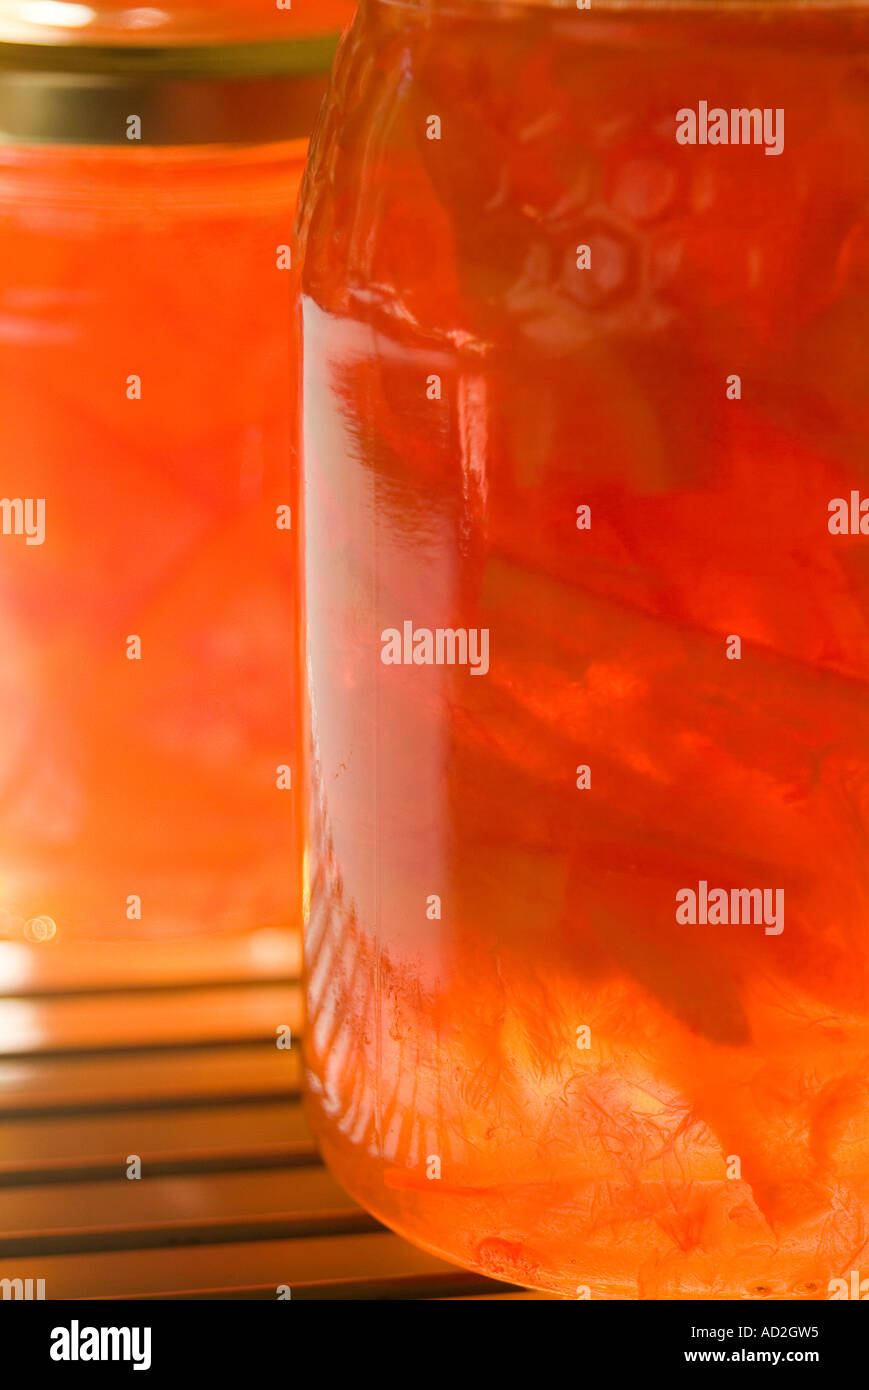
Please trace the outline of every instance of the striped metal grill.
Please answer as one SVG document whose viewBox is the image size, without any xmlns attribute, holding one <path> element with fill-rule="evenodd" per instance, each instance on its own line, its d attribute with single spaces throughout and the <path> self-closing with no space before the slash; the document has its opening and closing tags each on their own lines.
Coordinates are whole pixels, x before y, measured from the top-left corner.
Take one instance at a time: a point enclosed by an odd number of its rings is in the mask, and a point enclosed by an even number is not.
<svg viewBox="0 0 869 1390">
<path fill-rule="evenodd" d="M 345 1194 L 321 1162 L 301 1105 L 299 1049 L 278 1050 L 275 1029 L 288 1024 L 297 1038 L 302 1016 L 297 947 L 291 936 L 271 931 L 244 937 L 127 945 L 0 942 L 0 1279 L 44 1279 L 46 1299 L 270 1299 L 283 1284 L 295 1299 L 539 1299 L 452 1267 L 386 1230 Z M 127 1177 L 128 1157 L 142 1161 L 142 1179 Z"/>
</svg>

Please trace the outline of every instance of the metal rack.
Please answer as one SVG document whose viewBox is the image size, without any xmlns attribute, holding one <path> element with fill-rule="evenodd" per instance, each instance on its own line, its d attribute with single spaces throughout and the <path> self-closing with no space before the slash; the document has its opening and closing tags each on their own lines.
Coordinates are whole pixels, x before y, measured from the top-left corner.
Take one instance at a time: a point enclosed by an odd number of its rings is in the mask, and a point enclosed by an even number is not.
<svg viewBox="0 0 869 1390">
<path fill-rule="evenodd" d="M 302 1020 L 297 945 L 288 935 L 267 933 L 253 936 L 125 945 L 0 942 L 0 1279 L 44 1279 L 46 1299 L 275 1299 L 278 1285 L 288 1286 L 293 1299 L 539 1298 L 452 1267 L 389 1232 L 345 1194 L 322 1164 L 301 1106 L 299 1051 L 276 1048 L 276 1023 L 289 1024 L 296 1037 Z M 142 1179 L 127 1177 L 128 1158 L 141 1158 Z"/>
</svg>

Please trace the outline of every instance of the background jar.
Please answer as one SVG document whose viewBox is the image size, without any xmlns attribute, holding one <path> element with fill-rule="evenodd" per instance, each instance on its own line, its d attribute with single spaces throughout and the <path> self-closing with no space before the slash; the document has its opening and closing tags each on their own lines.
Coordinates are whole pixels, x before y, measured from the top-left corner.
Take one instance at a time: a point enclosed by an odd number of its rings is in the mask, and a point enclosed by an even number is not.
<svg viewBox="0 0 869 1390">
<path fill-rule="evenodd" d="M 293 213 L 307 142 L 347 5 L 295 5 L 292 11 L 237 4 L 150 7 L 20 3 L 0 5 L 0 438 L 9 521 L 0 540 L 3 740 L 0 756 L 0 933 L 15 939 L 36 919 L 71 939 L 177 936 L 298 923 L 299 825 L 294 805 L 298 734 L 296 537 L 290 324 Z M 17 504 L 44 506 L 44 536 L 18 534 Z"/>
</svg>

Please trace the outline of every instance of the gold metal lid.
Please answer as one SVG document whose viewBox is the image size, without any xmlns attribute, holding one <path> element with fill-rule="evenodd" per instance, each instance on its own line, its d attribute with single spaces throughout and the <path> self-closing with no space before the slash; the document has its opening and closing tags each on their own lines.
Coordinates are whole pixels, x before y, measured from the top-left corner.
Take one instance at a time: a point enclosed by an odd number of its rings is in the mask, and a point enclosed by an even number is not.
<svg viewBox="0 0 869 1390">
<path fill-rule="evenodd" d="M 167 145 L 251 143 L 298 138 L 309 134 L 325 90 L 338 35 L 316 36 L 292 41 L 161 47 L 0 43 L 0 142 L 102 145 Z"/>
</svg>

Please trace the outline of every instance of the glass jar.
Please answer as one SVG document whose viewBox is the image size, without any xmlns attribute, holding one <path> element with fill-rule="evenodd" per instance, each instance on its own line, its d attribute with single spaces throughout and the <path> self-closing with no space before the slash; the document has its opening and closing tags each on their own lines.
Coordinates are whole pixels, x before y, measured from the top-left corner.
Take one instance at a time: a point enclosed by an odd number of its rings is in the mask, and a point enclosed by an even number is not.
<svg viewBox="0 0 869 1390">
<path fill-rule="evenodd" d="M 125 0 L 0 0 L 0 38 L 7 41 L 58 44 L 66 42 L 154 46 L 239 41 L 294 39 L 336 33 L 346 24 L 353 10 L 353 0 L 157 0 L 151 4 Z"/>
<path fill-rule="evenodd" d="M 492 0 L 364 0 L 342 47 L 312 148 L 301 205 L 305 568 L 312 731 L 307 1066 L 311 1110 L 328 1163 L 358 1200 L 405 1237 L 484 1274 L 576 1298 L 659 1299 L 825 1298 L 862 1249 L 869 1210 L 869 1104 L 866 1090 L 869 867 L 869 520 L 867 337 L 869 333 L 869 13 L 865 4 L 503 4 Z"/>
<path fill-rule="evenodd" d="M 207 26 L 195 44 L 173 49 L 102 46 L 54 46 L 52 31 L 0 46 L 0 449 L 4 460 L 0 536 L 3 745 L 0 749 L 0 937 L 150 938 L 299 924 L 296 644 L 298 609 L 290 318 L 295 201 L 310 132 L 336 41 L 326 33 L 283 43 L 212 46 Z M 20 5 L 2 9 L 51 19 L 83 7 Z"/>
</svg>

